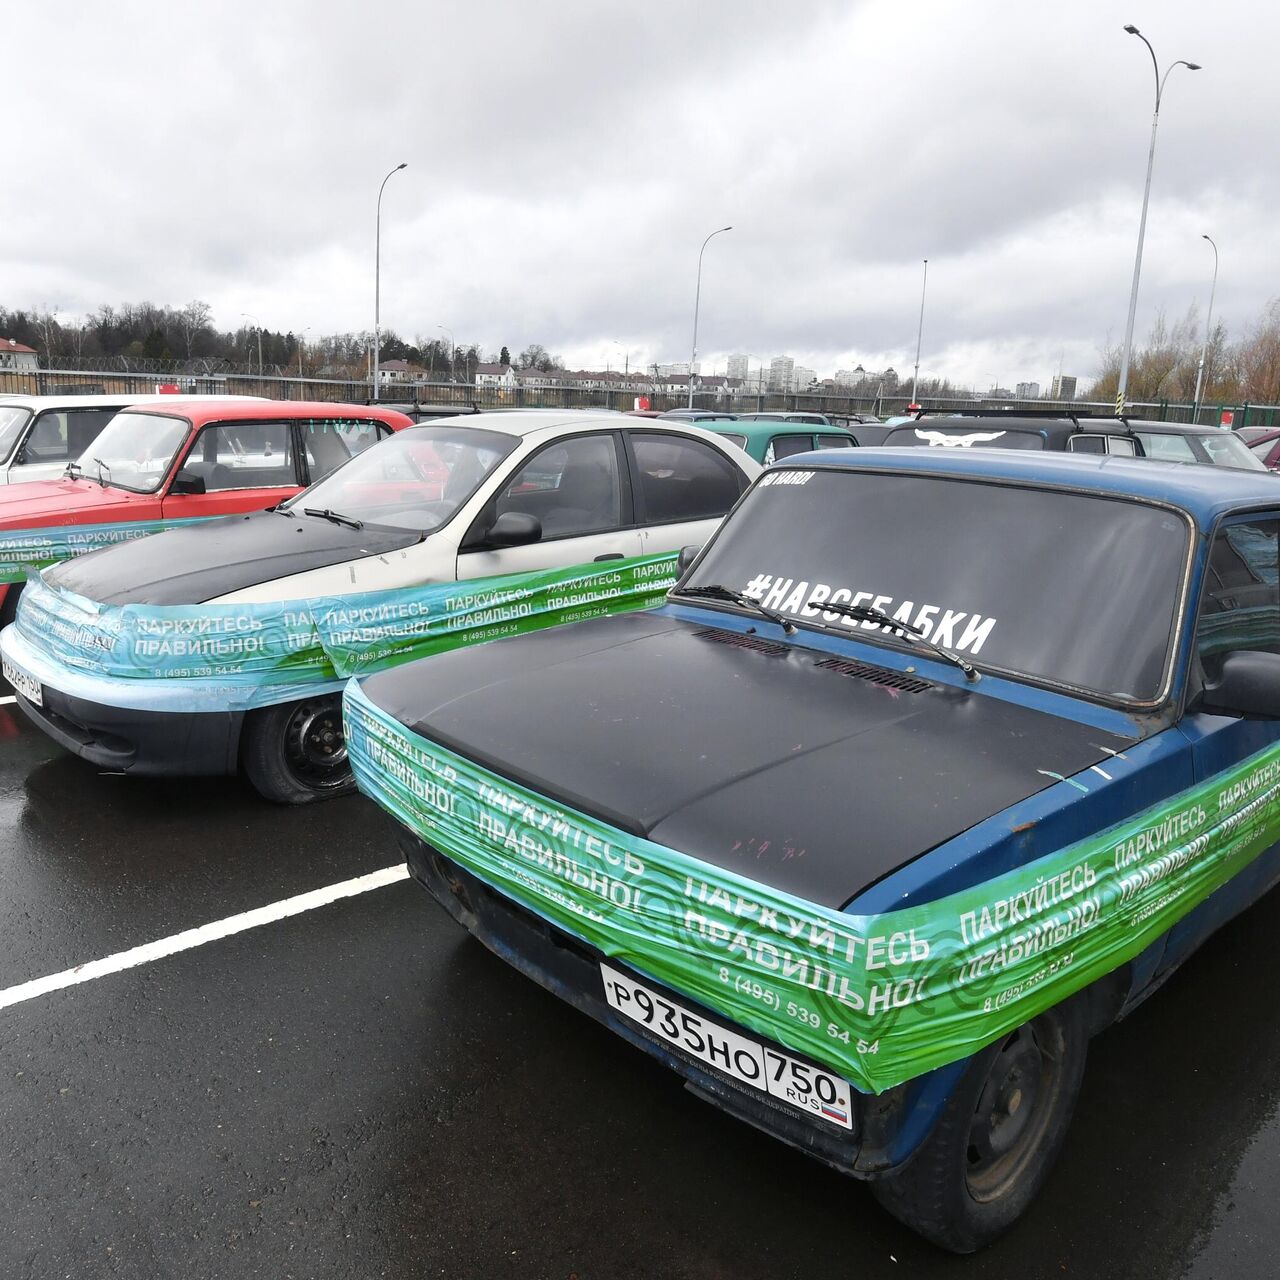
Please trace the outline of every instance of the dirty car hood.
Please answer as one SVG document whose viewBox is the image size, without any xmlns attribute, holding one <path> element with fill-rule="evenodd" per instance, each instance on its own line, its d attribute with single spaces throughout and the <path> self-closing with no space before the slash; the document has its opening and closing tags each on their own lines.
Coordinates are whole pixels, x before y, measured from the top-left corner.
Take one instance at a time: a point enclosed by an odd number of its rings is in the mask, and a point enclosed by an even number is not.
<svg viewBox="0 0 1280 1280">
<path fill-rule="evenodd" d="M 181 605 L 202 603 L 230 593 L 287 576 L 413 545 L 424 536 L 419 532 L 371 526 L 355 529 L 320 518 L 269 511 L 227 517 L 163 532 L 77 557 L 58 565 L 45 574 L 51 584 L 103 604 Z"/>
<path fill-rule="evenodd" d="M 901 688 L 901 673 L 881 670 L 881 683 L 830 666 L 831 653 L 768 642 L 768 652 L 746 647 L 759 639 L 654 613 L 613 617 L 440 655 L 372 676 L 362 685 L 368 698 L 407 726 L 502 775 L 622 829 L 811 901 L 837 909 L 887 873 L 1001 810 L 1123 748 L 1129 739 L 968 689 L 943 686 Z"/>
</svg>

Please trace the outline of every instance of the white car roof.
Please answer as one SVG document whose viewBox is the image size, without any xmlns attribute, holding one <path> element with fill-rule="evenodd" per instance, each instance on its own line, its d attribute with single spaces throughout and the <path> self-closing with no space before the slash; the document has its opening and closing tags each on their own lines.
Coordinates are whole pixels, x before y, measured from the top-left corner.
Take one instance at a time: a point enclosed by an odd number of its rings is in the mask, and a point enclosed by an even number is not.
<svg viewBox="0 0 1280 1280">
<path fill-rule="evenodd" d="M 116 405 L 123 407 L 128 405 L 169 401 L 230 399 L 260 401 L 267 397 L 244 395 L 217 394 L 132 393 L 97 393 L 73 395 L 28 395 L 24 394 L 0 395 L 0 406 L 14 406 L 30 408 L 37 411 L 64 408 L 89 408 Z"/>
<path fill-rule="evenodd" d="M 522 437 L 556 427 L 567 426 L 579 429 L 587 426 L 598 425 L 603 429 L 616 428 L 624 414 L 606 410 L 538 409 L 531 410 L 494 411 L 448 417 L 435 420 L 427 420 L 417 425 L 475 428 L 502 432 L 513 436 Z"/>
<path fill-rule="evenodd" d="M 723 448 L 726 442 L 724 435 L 704 429 L 695 422 L 675 419 L 638 419 L 613 410 L 542 409 L 538 410 L 499 411 L 454 417 L 417 424 L 424 427 L 435 426 L 496 431 L 523 438 L 538 436 L 554 437 L 561 430 L 580 431 L 586 429 L 616 430 L 622 428 L 634 431 L 691 435 L 704 438 Z"/>
</svg>

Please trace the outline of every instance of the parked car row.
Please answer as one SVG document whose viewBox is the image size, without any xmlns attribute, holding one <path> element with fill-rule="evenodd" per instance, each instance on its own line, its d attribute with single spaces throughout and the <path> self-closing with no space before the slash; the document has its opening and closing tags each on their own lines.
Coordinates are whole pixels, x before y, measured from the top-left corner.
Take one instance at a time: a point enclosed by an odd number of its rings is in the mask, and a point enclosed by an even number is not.
<svg viewBox="0 0 1280 1280">
<path fill-rule="evenodd" d="M 175 401 L 173 394 L 125 395 L 48 395 L 0 397 L 0 484 L 6 485 L 60 477 L 69 462 L 77 461 L 92 445 L 113 417 L 127 406 Z M 260 400 L 253 396 L 193 396 L 184 399 L 209 400 Z"/>
<path fill-rule="evenodd" d="M 559 411 L 469 413 L 416 423 L 388 407 L 176 399 L 121 410 L 58 478 L 0 491 L 0 577 L 7 579 L 0 661 L 21 709 L 50 738 L 97 766 L 143 776 L 242 773 L 269 800 L 304 804 L 358 788 L 396 819 L 409 872 L 467 929 L 511 964 L 674 1071 L 700 1097 L 870 1186 L 889 1212 L 944 1248 L 971 1252 L 1010 1228 L 1040 1189 L 1065 1141 L 1091 1037 L 1150 995 L 1201 942 L 1280 879 L 1280 493 L 1249 444 L 1226 432 L 1135 420 L 1032 415 L 921 415 L 895 427 L 760 413 L 736 418 Z M 886 448 L 857 440 L 862 425 L 885 433 Z"/>
<path fill-rule="evenodd" d="M 59 467 L 59 477 L 0 489 L 0 625 L 12 621 L 27 572 L 69 557 L 176 525 L 269 507 L 314 482 L 391 432 L 412 425 L 402 413 L 374 407 L 238 398 L 177 398 L 168 396 L 109 415 L 87 448 Z"/>
<path fill-rule="evenodd" d="M 344 665 L 372 653 L 393 661 L 418 644 L 436 643 L 447 632 L 487 639 L 495 622 L 524 626 L 603 601 L 622 608 L 650 602 L 670 583 L 679 547 L 708 537 L 760 468 L 726 439 L 691 425 L 552 411 L 484 414 L 413 426 L 392 411 L 363 408 L 361 417 L 317 419 L 317 406 L 301 406 L 290 421 L 223 421 L 225 410 L 187 407 L 185 419 L 154 417 L 168 434 L 139 473 L 113 452 L 106 482 L 71 479 L 44 500 L 74 496 L 114 508 L 141 490 L 169 491 L 156 514 L 181 511 L 185 524 L 48 568 L 0 641 L 6 671 L 30 717 L 57 742 L 94 763 L 142 775 L 244 773 L 265 797 L 290 804 L 324 798 L 353 788 L 342 733 L 339 699 Z M 303 466 L 328 476 L 295 497 L 296 481 Z M 533 578 L 575 569 L 567 592 Z M 385 426 L 399 433 L 376 448 L 359 447 Z M 190 518 L 227 511 L 247 512 L 237 519 L 196 523 Z M 338 470 L 326 464 L 337 451 L 359 455 Z M 363 639 L 352 643 L 347 613 L 355 613 Z M 470 594 L 442 585 L 478 583 Z M 174 638 L 162 651 L 152 644 L 156 637 Z"/>
</svg>

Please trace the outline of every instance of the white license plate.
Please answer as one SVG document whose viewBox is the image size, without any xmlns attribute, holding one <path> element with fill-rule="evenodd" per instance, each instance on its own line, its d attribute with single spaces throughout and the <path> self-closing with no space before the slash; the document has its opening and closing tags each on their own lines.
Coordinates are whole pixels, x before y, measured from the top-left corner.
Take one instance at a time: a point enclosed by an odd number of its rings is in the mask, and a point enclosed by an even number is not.
<svg viewBox="0 0 1280 1280">
<path fill-rule="evenodd" d="M 43 706 L 42 687 L 37 680 L 12 665 L 7 658 L 0 658 L 0 671 L 16 693 L 34 705 Z"/>
<path fill-rule="evenodd" d="M 851 1129 L 851 1086 L 843 1079 L 713 1023 L 602 963 L 600 967 L 607 1003 L 618 1012 L 689 1055 L 740 1082 L 780 1100 L 805 1113 L 845 1129 Z"/>
</svg>

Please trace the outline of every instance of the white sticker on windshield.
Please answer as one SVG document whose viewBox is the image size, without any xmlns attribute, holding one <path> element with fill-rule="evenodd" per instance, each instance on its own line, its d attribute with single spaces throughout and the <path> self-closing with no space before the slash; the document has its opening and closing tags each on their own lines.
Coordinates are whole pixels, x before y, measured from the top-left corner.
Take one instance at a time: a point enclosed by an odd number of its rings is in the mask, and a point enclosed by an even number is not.
<svg viewBox="0 0 1280 1280">
<path fill-rule="evenodd" d="M 809 471 L 781 471 L 766 473 L 759 481 L 760 487 L 780 485 L 803 485 L 808 483 L 814 473 Z"/>
<path fill-rule="evenodd" d="M 879 631 L 883 627 L 875 621 L 850 618 L 823 606 L 827 604 L 870 608 L 916 631 L 921 637 L 947 649 L 978 654 L 997 625 L 997 619 L 933 604 L 896 599 L 892 596 L 842 587 L 832 588 L 829 584 L 759 573 L 745 584 L 743 591 L 766 607 L 791 616 L 812 619 L 820 617 L 829 624 L 841 624 L 853 630 Z"/>
<path fill-rule="evenodd" d="M 952 434 L 942 431 L 914 429 L 914 436 L 934 447 L 960 447 L 967 448 L 975 444 L 989 443 L 1004 436 L 1006 431 L 984 432 L 975 432 L 964 435 Z"/>
</svg>

